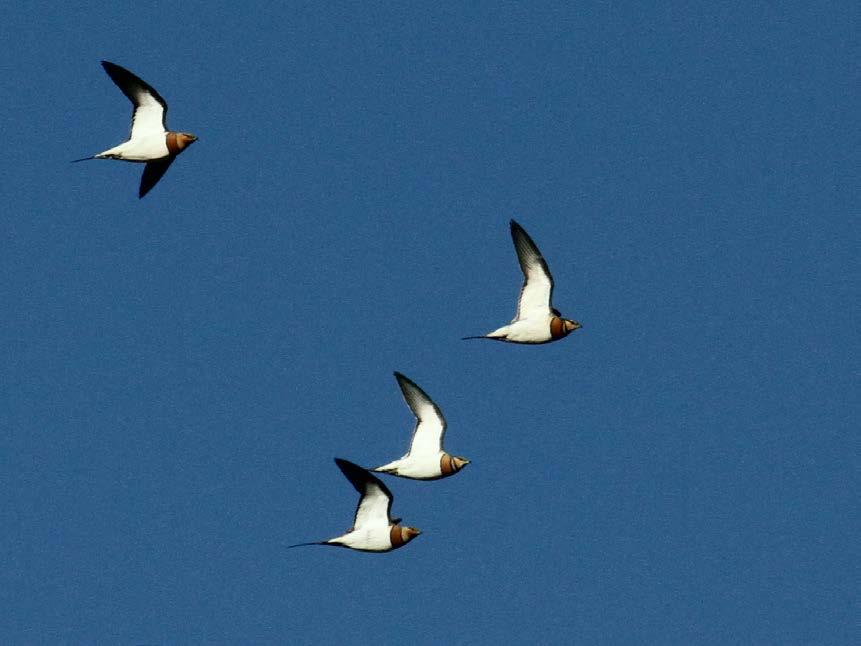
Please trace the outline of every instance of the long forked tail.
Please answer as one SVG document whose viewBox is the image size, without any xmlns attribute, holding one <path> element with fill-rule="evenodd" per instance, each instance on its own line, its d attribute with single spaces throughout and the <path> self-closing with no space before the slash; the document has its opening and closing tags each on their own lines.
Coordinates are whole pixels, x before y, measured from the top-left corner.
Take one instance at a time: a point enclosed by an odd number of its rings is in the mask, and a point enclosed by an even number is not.
<svg viewBox="0 0 861 646">
<path fill-rule="evenodd" d="M 318 541 L 314 542 L 310 542 L 302 543 L 291 545 L 286 548 L 290 548 L 302 546 L 322 545 L 326 545 L 329 544 L 325 541 Z"/>
<path fill-rule="evenodd" d="M 484 339 L 500 341 L 505 340 L 504 337 L 495 337 L 487 335 L 480 335 L 478 336 L 470 336 L 462 337 L 461 341 L 462 340 L 479 339 Z"/>
</svg>

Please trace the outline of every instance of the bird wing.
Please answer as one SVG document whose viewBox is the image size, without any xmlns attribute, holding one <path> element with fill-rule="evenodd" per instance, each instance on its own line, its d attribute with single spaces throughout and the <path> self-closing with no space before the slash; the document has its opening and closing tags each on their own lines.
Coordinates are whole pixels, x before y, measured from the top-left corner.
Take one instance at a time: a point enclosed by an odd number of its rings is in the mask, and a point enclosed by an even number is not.
<svg viewBox="0 0 861 646">
<path fill-rule="evenodd" d="M 156 160 L 147 162 L 142 175 L 139 193 L 139 198 L 143 198 L 156 184 L 165 173 L 176 157 L 170 156 Z"/>
<path fill-rule="evenodd" d="M 512 237 L 520 266 L 525 278 L 519 297 L 516 314 L 512 322 L 538 315 L 551 313 L 552 307 L 553 278 L 550 273 L 546 262 L 534 242 L 521 226 L 512 219 L 510 223 Z"/>
<path fill-rule="evenodd" d="M 134 105 L 132 116 L 130 139 L 163 133 L 166 131 L 166 122 L 167 104 L 154 88 L 128 70 L 107 61 L 101 61 L 104 69 L 114 82 Z"/>
<path fill-rule="evenodd" d="M 394 372 L 395 376 L 401 389 L 405 401 L 413 413 L 417 420 L 413 433 L 408 454 L 437 454 L 442 448 L 444 435 L 446 428 L 446 422 L 439 408 L 420 387 L 411 380 L 400 373 Z"/>
<path fill-rule="evenodd" d="M 354 517 L 353 530 L 368 526 L 386 526 L 390 524 L 390 512 L 393 498 L 390 491 L 383 482 L 361 467 L 344 459 L 335 458 L 335 462 L 361 496 Z"/>
</svg>

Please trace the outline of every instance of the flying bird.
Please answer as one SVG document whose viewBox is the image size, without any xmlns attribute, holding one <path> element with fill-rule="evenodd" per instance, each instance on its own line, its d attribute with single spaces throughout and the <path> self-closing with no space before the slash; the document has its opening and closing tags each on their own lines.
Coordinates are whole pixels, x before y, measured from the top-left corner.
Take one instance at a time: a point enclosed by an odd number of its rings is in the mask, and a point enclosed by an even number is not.
<svg viewBox="0 0 861 646">
<path fill-rule="evenodd" d="M 197 140 L 196 136 L 188 133 L 168 131 L 166 124 L 167 104 L 154 88 L 129 71 L 116 64 L 103 60 L 102 65 L 109 76 L 133 104 L 133 109 L 130 136 L 124 143 L 92 156 L 73 161 L 77 162 L 92 159 L 114 159 L 145 164 L 139 191 L 139 198 L 143 198 L 156 184 L 165 173 L 176 157 L 186 148 Z"/>
<path fill-rule="evenodd" d="M 552 295 L 554 283 L 546 262 L 534 242 L 522 227 L 513 218 L 510 222 L 511 234 L 520 266 L 525 278 L 520 294 L 516 314 L 511 323 L 482 336 L 470 336 L 463 339 L 480 339 L 485 338 L 514 343 L 531 344 L 543 344 L 563 338 L 573 331 L 582 327 L 579 322 L 561 317 L 561 313 L 552 306 Z"/>
<path fill-rule="evenodd" d="M 467 459 L 449 454 L 443 449 L 443 439 L 446 428 L 446 422 L 439 408 L 419 386 L 399 372 L 394 374 L 401 389 L 404 399 L 416 418 L 416 423 L 408 453 L 399 459 L 374 469 L 375 472 L 380 472 L 411 479 L 432 480 L 443 478 L 452 475 L 471 462 Z"/>
<path fill-rule="evenodd" d="M 335 457 L 336 463 L 346 477 L 360 494 L 360 498 L 355 514 L 352 528 L 343 535 L 323 541 L 304 543 L 288 546 L 293 547 L 312 545 L 330 545 L 370 552 L 386 552 L 403 546 L 422 533 L 417 528 L 399 525 L 401 518 L 391 518 L 392 494 L 382 481 L 361 467 L 346 460 Z"/>
</svg>

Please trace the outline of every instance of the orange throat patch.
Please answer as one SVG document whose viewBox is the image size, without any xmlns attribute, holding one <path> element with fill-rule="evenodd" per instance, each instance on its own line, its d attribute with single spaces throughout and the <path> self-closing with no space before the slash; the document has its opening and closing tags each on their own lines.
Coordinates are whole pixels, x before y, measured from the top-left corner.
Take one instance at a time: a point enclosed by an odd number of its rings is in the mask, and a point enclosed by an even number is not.
<svg viewBox="0 0 861 646">
<path fill-rule="evenodd" d="M 553 339 L 559 339 L 567 335 L 567 332 L 563 321 L 559 316 L 554 316 L 550 322 L 550 334 Z"/>
<path fill-rule="evenodd" d="M 170 155 L 173 156 L 177 155 L 181 150 L 180 146 L 178 142 L 176 133 L 172 132 L 168 132 L 166 135 L 166 144 Z"/>
<path fill-rule="evenodd" d="M 444 476 L 450 475 L 456 471 L 457 469 L 450 455 L 444 452 L 440 459 L 440 464 L 441 474 Z"/>
<path fill-rule="evenodd" d="M 390 529 L 390 540 L 393 549 L 401 546 L 405 544 L 405 542 L 402 537 L 401 526 L 397 524 L 393 524 Z"/>
<path fill-rule="evenodd" d="M 194 138 L 181 133 L 171 132 L 166 132 L 166 144 L 170 156 L 176 156 L 190 144 L 194 141 Z"/>
</svg>

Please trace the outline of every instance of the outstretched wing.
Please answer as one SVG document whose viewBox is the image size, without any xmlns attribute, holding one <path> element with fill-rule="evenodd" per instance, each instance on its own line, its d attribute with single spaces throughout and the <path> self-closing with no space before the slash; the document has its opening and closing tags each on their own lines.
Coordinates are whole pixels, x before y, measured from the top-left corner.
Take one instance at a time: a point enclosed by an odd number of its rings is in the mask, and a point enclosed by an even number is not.
<svg viewBox="0 0 861 646">
<path fill-rule="evenodd" d="M 154 88 L 132 73 L 118 65 L 102 60 L 102 65 L 109 76 L 134 105 L 132 116 L 130 139 L 162 133 L 166 132 L 166 122 L 167 104 Z"/>
<path fill-rule="evenodd" d="M 175 158 L 174 156 L 170 156 L 147 162 L 142 175 L 139 193 L 139 198 L 143 198 L 156 184 L 165 173 Z"/>
<path fill-rule="evenodd" d="M 437 454 L 442 448 L 446 427 L 446 422 L 439 408 L 422 389 L 411 380 L 398 372 L 394 372 L 395 376 L 401 389 L 404 399 L 417 420 L 413 433 L 408 454 Z"/>
<path fill-rule="evenodd" d="M 553 280 L 546 262 L 534 242 L 521 226 L 512 219 L 510 223 L 512 237 L 520 266 L 525 278 L 519 297 L 516 314 L 512 322 L 538 315 L 550 314 L 552 307 Z"/>
<path fill-rule="evenodd" d="M 380 480 L 363 468 L 349 461 L 339 458 L 335 458 L 336 463 L 346 477 L 360 494 L 360 499 L 355 513 L 353 526 L 354 530 L 369 526 L 388 526 L 390 522 L 390 512 L 393 498 L 391 492 Z"/>
</svg>

